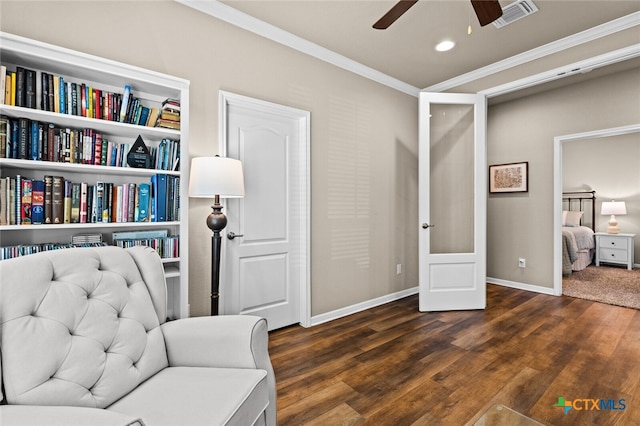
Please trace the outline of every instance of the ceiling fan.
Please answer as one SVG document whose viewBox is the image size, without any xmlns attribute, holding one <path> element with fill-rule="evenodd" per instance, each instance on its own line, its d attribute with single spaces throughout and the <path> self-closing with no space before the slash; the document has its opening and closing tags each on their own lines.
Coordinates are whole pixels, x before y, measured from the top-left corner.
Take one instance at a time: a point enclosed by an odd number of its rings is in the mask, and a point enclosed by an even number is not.
<svg viewBox="0 0 640 426">
<path fill-rule="evenodd" d="M 498 0 L 470 0 L 481 26 L 485 26 L 501 17 L 503 12 Z M 419 0 L 400 0 L 383 16 L 373 25 L 373 29 L 386 29 L 393 23 Z"/>
</svg>

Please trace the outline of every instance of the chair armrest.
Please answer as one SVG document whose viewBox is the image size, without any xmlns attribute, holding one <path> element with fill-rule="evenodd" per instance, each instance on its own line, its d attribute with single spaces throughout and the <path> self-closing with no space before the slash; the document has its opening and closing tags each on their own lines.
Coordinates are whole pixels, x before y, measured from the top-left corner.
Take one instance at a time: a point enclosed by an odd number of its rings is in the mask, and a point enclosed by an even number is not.
<svg viewBox="0 0 640 426">
<path fill-rule="evenodd" d="M 235 315 L 228 316 L 196 317 L 183 319 L 167 322 L 161 326 L 165 341 L 170 366 L 214 367 L 225 368 L 264 368 L 265 364 L 270 364 L 267 347 L 268 339 L 266 320 L 255 316 Z"/>
<path fill-rule="evenodd" d="M 241 368 L 262 369 L 267 371 L 267 384 L 269 388 L 269 397 L 270 403 L 267 409 L 267 425 L 276 425 L 276 386 L 274 373 L 268 352 L 268 329 L 266 320 L 259 317 L 243 315 L 226 315 L 222 316 L 187 318 L 168 322 L 161 325 L 164 336 L 170 366 L 214 367 L 219 368 Z"/>
<path fill-rule="evenodd" d="M 97 408 L 58 406 L 5 405 L 0 407 L 0 423 L 3 426 L 36 426 L 40 425 L 55 426 L 84 426 L 88 425 L 97 426 L 144 426 L 144 424 L 140 419 L 124 414 Z"/>
</svg>

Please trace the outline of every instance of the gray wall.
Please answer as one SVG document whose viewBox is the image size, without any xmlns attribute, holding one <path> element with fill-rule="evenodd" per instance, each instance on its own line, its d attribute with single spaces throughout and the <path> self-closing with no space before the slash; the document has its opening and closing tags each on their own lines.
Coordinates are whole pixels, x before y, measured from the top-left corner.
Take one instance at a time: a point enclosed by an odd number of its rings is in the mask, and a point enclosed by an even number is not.
<svg viewBox="0 0 640 426">
<path fill-rule="evenodd" d="M 553 288 L 553 220 L 554 136 L 565 135 L 640 123 L 640 69 L 636 68 L 600 78 L 596 78 L 557 89 L 490 106 L 488 116 L 488 164 L 496 164 L 529 161 L 529 193 L 489 195 L 488 203 L 488 250 L 487 275 L 492 278 L 544 287 Z M 634 214 L 630 212 L 625 221 L 640 221 L 640 211 Z M 527 259 L 527 268 L 523 269 L 516 267 L 519 256 Z M 634 177 L 620 171 L 621 178 L 632 182 Z M 640 191 L 636 174 L 636 187 L 630 191 L 636 194 Z M 640 159 L 635 157 L 636 170 Z"/>
<path fill-rule="evenodd" d="M 190 156 L 215 155 L 218 145 L 218 90 L 224 90 L 311 111 L 311 273 L 312 315 L 317 315 L 417 286 L 417 178 L 418 102 L 416 98 L 398 92 L 170 1 L 90 1 L 20 2 L 1 0 L 0 30 L 188 79 L 191 83 L 190 100 Z M 192 199 L 189 215 L 190 285 L 189 297 L 192 315 L 208 315 L 209 296 L 210 232 L 205 224 L 210 202 Z M 403 263 L 403 274 L 396 275 L 396 263 Z"/>
</svg>

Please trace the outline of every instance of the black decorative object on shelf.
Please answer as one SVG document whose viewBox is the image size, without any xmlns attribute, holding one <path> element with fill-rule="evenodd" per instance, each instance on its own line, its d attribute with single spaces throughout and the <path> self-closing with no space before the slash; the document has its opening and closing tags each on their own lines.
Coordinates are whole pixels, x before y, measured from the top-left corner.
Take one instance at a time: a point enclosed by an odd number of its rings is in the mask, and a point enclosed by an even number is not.
<svg viewBox="0 0 640 426">
<path fill-rule="evenodd" d="M 135 168 L 151 168 L 151 155 L 148 149 L 141 136 L 139 135 L 127 155 L 127 163 L 130 167 Z"/>
</svg>

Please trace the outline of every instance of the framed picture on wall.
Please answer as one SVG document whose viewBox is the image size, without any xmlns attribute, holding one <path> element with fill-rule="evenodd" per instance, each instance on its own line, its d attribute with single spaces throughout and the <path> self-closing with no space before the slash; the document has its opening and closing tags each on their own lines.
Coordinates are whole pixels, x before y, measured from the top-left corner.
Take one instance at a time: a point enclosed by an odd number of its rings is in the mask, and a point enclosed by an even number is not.
<svg viewBox="0 0 640 426">
<path fill-rule="evenodd" d="M 528 192 L 528 162 L 521 162 L 519 163 L 514 163 L 495 165 L 491 165 L 489 168 L 489 193 Z"/>
</svg>

